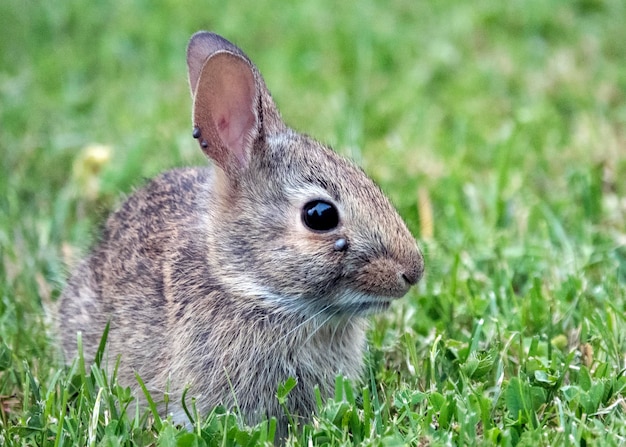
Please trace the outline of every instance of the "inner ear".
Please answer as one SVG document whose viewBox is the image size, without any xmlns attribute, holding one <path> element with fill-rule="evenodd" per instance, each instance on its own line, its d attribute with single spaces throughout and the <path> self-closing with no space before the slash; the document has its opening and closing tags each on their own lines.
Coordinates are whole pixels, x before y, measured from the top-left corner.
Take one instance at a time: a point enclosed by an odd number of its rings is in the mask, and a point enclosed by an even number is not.
<svg viewBox="0 0 626 447">
<path fill-rule="evenodd" d="M 248 61 L 238 55 L 228 52 L 218 52 L 209 58 L 202 68 L 195 92 L 193 113 L 194 127 L 198 128 L 200 133 L 199 141 L 204 152 L 226 171 L 239 170 L 246 167 L 249 162 L 253 145 L 259 135 L 258 110 L 258 96 L 254 74 Z"/>
</svg>

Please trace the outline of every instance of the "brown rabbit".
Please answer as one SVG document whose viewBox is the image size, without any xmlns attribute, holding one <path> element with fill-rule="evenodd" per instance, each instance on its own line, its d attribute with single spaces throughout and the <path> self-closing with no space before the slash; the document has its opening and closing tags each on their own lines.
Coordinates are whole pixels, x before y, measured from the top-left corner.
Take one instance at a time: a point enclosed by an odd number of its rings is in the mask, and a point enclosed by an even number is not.
<svg viewBox="0 0 626 447">
<path fill-rule="evenodd" d="M 169 409 L 177 422 L 187 422 L 180 403 L 182 390 L 189 384 L 201 413 L 217 405 L 236 406 L 250 424 L 267 417 L 277 416 L 281 433 L 286 433 L 285 415 L 275 396 L 278 384 L 293 376 L 298 384 L 288 397 L 288 412 L 307 418 L 315 408 L 314 387 L 318 386 L 325 395 L 331 394 L 336 374 L 358 379 L 362 372 L 367 314 L 385 310 L 394 299 L 401 297 L 423 276 L 423 259 L 415 241 L 394 208 L 377 186 L 357 167 L 310 137 L 295 132 L 285 125 L 257 69 L 240 49 L 218 35 L 200 31 L 189 40 L 187 59 L 193 104 L 193 135 L 216 167 L 172 170 L 161 175 L 133 195 L 107 221 L 102 238 L 90 255 L 78 265 L 61 297 L 59 319 L 63 349 L 68 360 L 76 354 L 77 331 L 82 332 L 86 358 L 92 359 L 106 323 L 111 321 L 107 349 L 109 365 L 121 353 L 120 381 L 132 386 L 136 370 L 156 399 L 169 388 L 173 395 Z"/>
</svg>

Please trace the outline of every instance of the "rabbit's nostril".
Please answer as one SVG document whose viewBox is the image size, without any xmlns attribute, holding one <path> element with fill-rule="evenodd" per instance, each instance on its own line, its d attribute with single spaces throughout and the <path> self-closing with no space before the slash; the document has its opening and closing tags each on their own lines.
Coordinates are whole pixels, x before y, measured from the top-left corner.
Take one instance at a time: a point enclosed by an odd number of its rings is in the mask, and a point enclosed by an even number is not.
<svg viewBox="0 0 626 447">
<path fill-rule="evenodd" d="M 421 279 L 422 273 L 421 269 L 417 268 L 413 269 L 411 269 L 406 271 L 401 274 L 402 279 L 410 286 L 414 285 Z"/>
<path fill-rule="evenodd" d="M 408 286 L 412 286 L 418 283 L 422 277 L 424 272 L 424 264 L 422 256 L 418 249 L 416 250 L 415 255 L 410 258 L 407 262 L 403 264 L 403 267 L 400 274 L 401 278 L 405 281 Z"/>
</svg>

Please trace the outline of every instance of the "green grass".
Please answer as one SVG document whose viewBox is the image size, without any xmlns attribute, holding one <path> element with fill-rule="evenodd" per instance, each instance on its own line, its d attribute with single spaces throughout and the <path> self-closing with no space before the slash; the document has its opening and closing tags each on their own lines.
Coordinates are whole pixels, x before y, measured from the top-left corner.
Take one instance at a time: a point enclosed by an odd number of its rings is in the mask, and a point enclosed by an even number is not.
<svg viewBox="0 0 626 447">
<path fill-rule="evenodd" d="M 319 1 L 298 5 L 272 0 L 228 2 L 191 2 L 126 0 L 43 2 L 12 0 L 0 2 L 0 389 L 0 445 L 252 445 L 273 440 L 273 421 L 252 428 L 239 425 L 237 415 L 219 408 L 209 415 L 193 415 L 198 421 L 189 432 L 151 414 L 132 410 L 132 395 L 97 367 L 78 362 L 61 369 L 44 310 L 62 291 L 67 265 L 89 247 L 107 213 L 146 178 L 170 167 L 206 163 L 190 136 L 190 106 L 184 54 L 187 38 L 199 28 L 217 31 L 240 45 L 259 66 L 287 122 L 356 159 L 389 194 L 426 251 L 426 280 L 388 313 L 372 320 L 367 376 L 361 385 L 338 380 L 336 398 L 322 402 L 315 422 L 296 430 L 289 442 L 295 445 L 623 445 L 626 441 L 626 87 L 626 4 L 621 0 L 444 1 L 422 2 L 405 0 L 346 2 Z M 110 157 L 92 161 L 94 143 L 108 147 Z M 278 397 L 289 399 L 287 385 Z"/>
</svg>

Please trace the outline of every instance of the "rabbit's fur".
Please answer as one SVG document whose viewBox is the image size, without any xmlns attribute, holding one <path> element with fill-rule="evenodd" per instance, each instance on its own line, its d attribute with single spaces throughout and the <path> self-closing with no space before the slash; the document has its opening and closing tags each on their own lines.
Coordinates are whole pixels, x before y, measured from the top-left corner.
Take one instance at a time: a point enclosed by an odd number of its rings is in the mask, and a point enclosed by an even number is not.
<svg viewBox="0 0 626 447">
<path fill-rule="evenodd" d="M 309 137 L 294 132 L 284 124 L 259 72 L 239 48 L 215 34 L 200 32 L 191 38 L 187 54 L 193 105 L 194 136 L 215 167 L 172 170 L 161 175 L 135 193 L 108 219 L 101 239 L 90 255 L 78 265 L 64 290 L 59 307 L 60 336 L 67 360 L 76 354 L 77 331 L 81 331 L 86 356 L 92 359 L 105 326 L 110 321 L 107 351 L 109 365 L 121 353 L 120 381 L 135 385 L 134 370 L 139 374 L 156 399 L 169 388 L 172 394 L 169 409 L 177 421 L 185 422 L 180 401 L 182 390 L 189 384 L 201 413 L 218 404 L 237 406 L 249 423 L 276 415 L 284 432 L 284 415 L 275 396 L 278 384 L 293 376 L 299 382 L 287 399 L 290 413 L 306 417 L 315 409 L 314 387 L 318 385 L 325 396 L 331 393 L 337 373 L 356 379 L 361 375 L 367 314 L 385 309 L 393 299 L 403 296 L 423 275 L 423 259 L 413 237 L 386 197 L 358 167 Z M 328 231 L 313 231 L 304 224 L 302 207 L 314 199 L 335 205 L 339 216 L 339 225 Z"/>
</svg>

